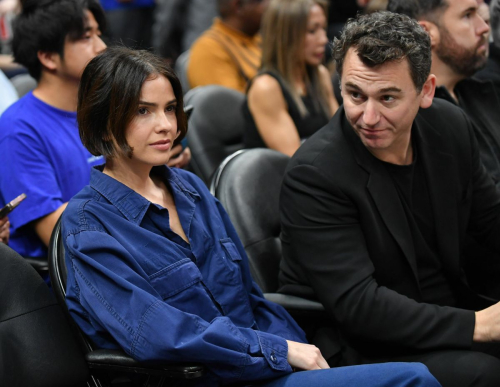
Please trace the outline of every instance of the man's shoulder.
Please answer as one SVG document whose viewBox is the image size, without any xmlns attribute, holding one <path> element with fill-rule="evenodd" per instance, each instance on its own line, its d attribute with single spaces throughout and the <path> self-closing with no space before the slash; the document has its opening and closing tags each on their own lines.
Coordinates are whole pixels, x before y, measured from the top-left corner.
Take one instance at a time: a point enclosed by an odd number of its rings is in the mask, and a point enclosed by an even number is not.
<svg viewBox="0 0 500 387">
<path fill-rule="evenodd" d="M 432 105 L 428 108 L 419 110 L 415 120 L 418 123 L 424 123 L 433 128 L 438 132 L 442 134 L 452 131 L 456 128 L 467 128 L 469 124 L 468 118 L 462 108 L 442 98 L 434 98 Z"/>
<path fill-rule="evenodd" d="M 0 117 L 0 139 L 23 134 L 29 137 L 51 137 L 56 131 L 58 136 L 64 135 L 59 128 L 65 127 L 72 128 L 77 128 L 76 117 L 76 113 L 72 112 L 65 112 L 49 105 L 34 97 L 31 92 L 21 98 L 9 107 Z"/>
<path fill-rule="evenodd" d="M 211 27 L 202 34 L 193 44 L 190 50 L 191 54 L 195 53 L 209 49 L 215 48 L 222 47 L 221 39 L 226 39 L 226 34 L 223 29 L 217 28 L 217 23 L 214 22 Z"/>
</svg>

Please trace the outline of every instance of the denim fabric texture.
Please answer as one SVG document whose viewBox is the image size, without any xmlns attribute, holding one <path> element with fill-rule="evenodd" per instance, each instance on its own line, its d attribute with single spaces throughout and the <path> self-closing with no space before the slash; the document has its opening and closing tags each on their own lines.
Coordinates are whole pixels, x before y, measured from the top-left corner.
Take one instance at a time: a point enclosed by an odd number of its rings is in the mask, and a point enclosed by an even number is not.
<svg viewBox="0 0 500 387">
<path fill-rule="evenodd" d="M 126 186 L 102 172 L 102 167 L 92 168 L 90 184 L 72 199 L 63 215 L 62 225 L 68 271 L 67 302 L 70 312 L 80 327 L 100 348 L 121 348 L 139 361 L 184 361 L 205 363 L 209 370 L 207 378 L 223 383 L 259 380 L 285 375 L 292 371 L 287 361 L 288 348 L 285 339 L 306 342 L 304 333 L 282 307 L 267 301 L 251 278 L 245 251 L 224 209 L 208 191 L 202 181 L 187 171 L 162 167 L 154 167 L 152 172 L 160 176 L 172 192 L 180 221 L 188 239 L 188 244 L 170 229 L 168 211 L 146 199 Z"/>
</svg>

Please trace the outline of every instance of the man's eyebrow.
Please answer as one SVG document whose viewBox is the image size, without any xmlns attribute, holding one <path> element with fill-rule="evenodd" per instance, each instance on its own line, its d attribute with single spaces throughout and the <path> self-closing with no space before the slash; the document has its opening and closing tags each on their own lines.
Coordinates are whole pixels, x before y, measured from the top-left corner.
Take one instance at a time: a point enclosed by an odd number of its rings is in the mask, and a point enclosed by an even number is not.
<svg viewBox="0 0 500 387">
<path fill-rule="evenodd" d="M 379 93 L 401 93 L 402 91 L 402 90 L 396 87 L 388 87 L 380 90 Z"/>
<path fill-rule="evenodd" d="M 469 7 L 462 12 L 462 14 L 465 14 L 471 12 L 477 12 L 478 7 L 476 6 L 471 6 Z"/>
<path fill-rule="evenodd" d="M 346 82 L 345 86 L 356 90 L 361 91 L 361 88 L 355 84 L 354 84 L 350 82 Z"/>
<path fill-rule="evenodd" d="M 394 86 L 391 87 L 383 88 L 378 91 L 379 94 L 388 93 L 401 93 L 402 91 L 401 89 Z M 358 91 L 362 91 L 362 89 L 358 86 L 357 85 L 350 82 L 346 82 L 345 86 Z"/>
</svg>

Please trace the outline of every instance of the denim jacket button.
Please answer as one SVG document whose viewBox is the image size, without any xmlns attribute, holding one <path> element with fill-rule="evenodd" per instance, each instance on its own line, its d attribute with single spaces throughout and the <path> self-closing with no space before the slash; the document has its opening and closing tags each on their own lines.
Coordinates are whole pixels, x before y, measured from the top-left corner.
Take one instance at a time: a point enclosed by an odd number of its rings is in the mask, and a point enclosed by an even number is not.
<svg viewBox="0 0 500 387">
<path fill-rule="evenodd" d="M 273 363 L 277 363 L 277 359 L 274 352 L 272 352 L 270 356 L 270 358 Z"/>
</svg>

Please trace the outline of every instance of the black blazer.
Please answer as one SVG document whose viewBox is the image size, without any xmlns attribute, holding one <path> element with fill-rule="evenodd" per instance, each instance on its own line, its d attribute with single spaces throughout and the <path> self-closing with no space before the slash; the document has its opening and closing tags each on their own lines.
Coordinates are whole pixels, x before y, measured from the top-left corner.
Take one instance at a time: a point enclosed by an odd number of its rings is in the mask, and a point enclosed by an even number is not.
<svg viewBox="0 0 500 387">
<path fill-rule="evenodd" d="M 439 252 L 445 271 L 464 309 L 422 303 L 412 236 L 394 183 L 384 167 L 369 153 L 348 123 L 342 106 L 327 125 L 308 140 L 292 158 L 284 179 L 280 201 L 282 228 L 283 257 L 280 278 L 283 285 L 310 286 L 335 321 L 340 332 L 340 341 L 330 338 L 320 345 L 325 357 L 333 356 L 342 346 L 368 356 L 382 352 L 399 353 L 442 348 L 470 348 L 475 324 L 474 313 L 466 308 L 491 306 L 491 300 L 480 299 L 467 286 L 460 254 L 467 232 L 500 253 L 500 195 L 479 160 L 478 148 L 469 122 L 462 110 L 445 101 L 435 100 L 431 108 L 419 111 L 412 128 L 419 141 L 419 159 L 423 164 L 435 219 Z"/>
</svg>

